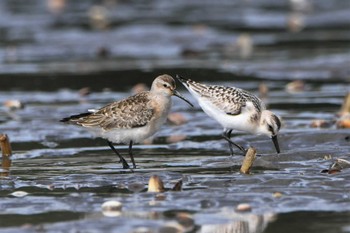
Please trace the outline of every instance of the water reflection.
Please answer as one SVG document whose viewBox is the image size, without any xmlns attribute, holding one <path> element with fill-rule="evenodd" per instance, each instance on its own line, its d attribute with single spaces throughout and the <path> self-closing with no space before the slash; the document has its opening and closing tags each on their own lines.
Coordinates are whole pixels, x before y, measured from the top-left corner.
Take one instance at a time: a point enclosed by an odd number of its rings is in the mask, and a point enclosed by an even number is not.
<svg viewBox="0 0 350 233">
<path fill-rule="evenodd" d="M 275 216 L 274 214 L 268 214 L 258 215 L 246 213 L 240 214 L 232 212 L 232 213 L 219 214 L 219 216 L 225 217 L 229 219 L 235 219 L 227 221 L 231 223 L 221 224 L 203 224 L 198 232 L 205 233 L 263 233 L 266 228 L 270 222 L 274 220 Z"/>
</svg>

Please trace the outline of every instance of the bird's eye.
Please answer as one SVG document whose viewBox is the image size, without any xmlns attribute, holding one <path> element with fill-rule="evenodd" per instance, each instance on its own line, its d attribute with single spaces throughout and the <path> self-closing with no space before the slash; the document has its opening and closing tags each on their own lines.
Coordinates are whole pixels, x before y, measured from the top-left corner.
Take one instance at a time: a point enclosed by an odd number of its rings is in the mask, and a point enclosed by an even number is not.
<svg viewBox="0 0 350 233">
<path fill-rule="evenodd" d="M 167 88 L 169 86 L 167 84 L 163 84 L 163 87 Z"/>
<path fill-rule="evenodd" d="M 273 127 L 270 125 L 268 125 L 268 130 L 271 132 L 273 132 Z"/>
</svg>

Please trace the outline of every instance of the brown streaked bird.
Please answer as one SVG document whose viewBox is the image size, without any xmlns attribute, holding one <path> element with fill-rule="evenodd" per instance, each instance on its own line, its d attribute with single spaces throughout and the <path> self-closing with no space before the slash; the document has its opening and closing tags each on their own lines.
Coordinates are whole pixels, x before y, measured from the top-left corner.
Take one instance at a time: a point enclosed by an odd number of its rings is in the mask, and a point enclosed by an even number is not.
<svg viewBox="0 0 350 233">
<path fill-rule="evenodd" d="M 221 124 L 224 129 L 222 136 L 229 144 L 231 155 L 233 155 L 233 146 L 235 146 L 242 151 L 245 156 L 246 151 L 243 147 L 235 143 L 230 139 L 231 137 L 232 130 L 237 130 L 246 132 L 257 135 L 262 134 L 271 138 L 277 152 L 280 153 L 280 148 L 278 142 L 277 135 L 281 127 L 281 122 L 278 116 L 266 109 L 265 105 L 258 97 L 251 93 L 242 89 L 234 87 L 229 87 L 214 85 L 207 85 L 183 78 L 177 75 L 176 77 L 188 90 L 197 101 L 205 113 Z"/>
<path fill-rule="evenodd" d="M 67 122 L 82 126 L 92 132 L 97 136 L 106 139 L 109 146 L 119 157 L 124 169 L 130 168 L 127 162 L 118 152 L 115 148 L 112 143 L 120 143 L 129 144 L 129 153 L 134 169 L 136 166 L 132 152 L 132 147 L 133 143 L 139 143 L 151 136 L 159 130 L 166 120 L 172 104 L 171 96 L 176 96 L 182 99 L 192 106 L 194 106 L 176 90 L 176 85 L 174 79 L 169 75 L 165 74 L 157 77 L 153 82 L 150 91 L 145 91 L 119 101 L 113 102 L 97 110 L 68 117 L 61 120 L 61 122 Z"/>
</svg>

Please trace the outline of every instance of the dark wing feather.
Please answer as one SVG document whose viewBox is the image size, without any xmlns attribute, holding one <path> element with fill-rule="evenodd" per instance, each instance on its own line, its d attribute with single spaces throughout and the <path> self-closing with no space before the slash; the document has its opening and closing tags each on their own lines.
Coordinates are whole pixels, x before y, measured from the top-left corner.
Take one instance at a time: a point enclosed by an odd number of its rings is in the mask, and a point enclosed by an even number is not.
<svg viewBox="0 0 350 233">
<path fill-rule="evenodd" d="M 219 109 L 230 115 L 236 115 L 241 114 L 242 108 L 246 107 L 247 102 L 251 101 L 255 107 L 258 111 L 262 111 L 263 105 L 260 99 L 254 95 L 244 90 L 238 88 L 232 87 L 226 87 L 222 86 L 212 85 L 211 86 L 198 83 L 192 81 L 188 83 L 192 90 L 196 91 L 200 95 Z"/>
<path fill-rule="evenodd" d="M 95 112 L 77 119 L 72 119 L 70 121 L 82 126 L 89 127 L 100 127 L 106 130 L 114 128 L 128 129 L 131 128 L 141 127 L 147 124 L 151 119 L 153 115 L 153 110 L 149 107 L 148 103 L 149 101 L 148 97 L 147 92 L 143 92 L 136 95 L 130 97 L 126 99 L 120 101 L 114 102 L 102 108 Z"/>
</svg>

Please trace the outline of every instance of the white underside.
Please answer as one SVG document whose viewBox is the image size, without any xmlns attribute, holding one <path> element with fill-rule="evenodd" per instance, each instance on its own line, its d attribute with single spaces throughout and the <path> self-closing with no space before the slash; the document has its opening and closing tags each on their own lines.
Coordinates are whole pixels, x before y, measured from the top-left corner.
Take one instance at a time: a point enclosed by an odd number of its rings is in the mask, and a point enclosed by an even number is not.
<svg viewBox="0 0 350 233">
<path fill-rule="evenodd" d="M 114 128 L 116 129 L 105 130 L 101 128 L 97 127 L 86 127 L 89 131 L 93 133 L 96 137 L 101 137 L 110 141 L 114 143 L 122 143 L 127 144 L 131 141 L 133 141 L 133 143 L 139 143 L 143 142 L 143 141 L 156 133 L 161 127 L 165 122 L 167 118 L 167 110 L 165 115 L 164 113 L 162 117 L 155 119 L 151 120 L 146 126 L 134 128 L 126 129 Z"/>
<path fill-rule="evenodd" d="M 91 132 L 97 137 L 101 137 L 115 143 L 122 143 L 127 144 L 131 141 L 133 141 L 133 143 L 140 143 L 154 134 L 160 129 L 161 125 L 165 122 L 166 118 L 164 119 L 158 119 L 155 123 L 157 124 L 149 124 L 145 126 L 136 128 L 126 129 L 115 129 L 105 130 L 100 128 L 94 127 L 87 127 L 87 129 Z"/>
<path fill-rule="evenodd" d="M 255 109 L 252 103 L 248 102 L 245 108 L 243 108 L 241 113 L 237 115 L 229 115 L 215 106 L 209 101 L 207 99 L 203 98 L 189 88 L 188 88 L 191 93 L 197 100 L 200 106 L 207 115 L 214 119 L 221 124 L 224 129 L 231 129 L 236 130 L 243 131 L 255 134 L 257 129 L 257 124 L 253 124 L 250 120 L 251 115 L 255 113 Z"/>
</svg>

